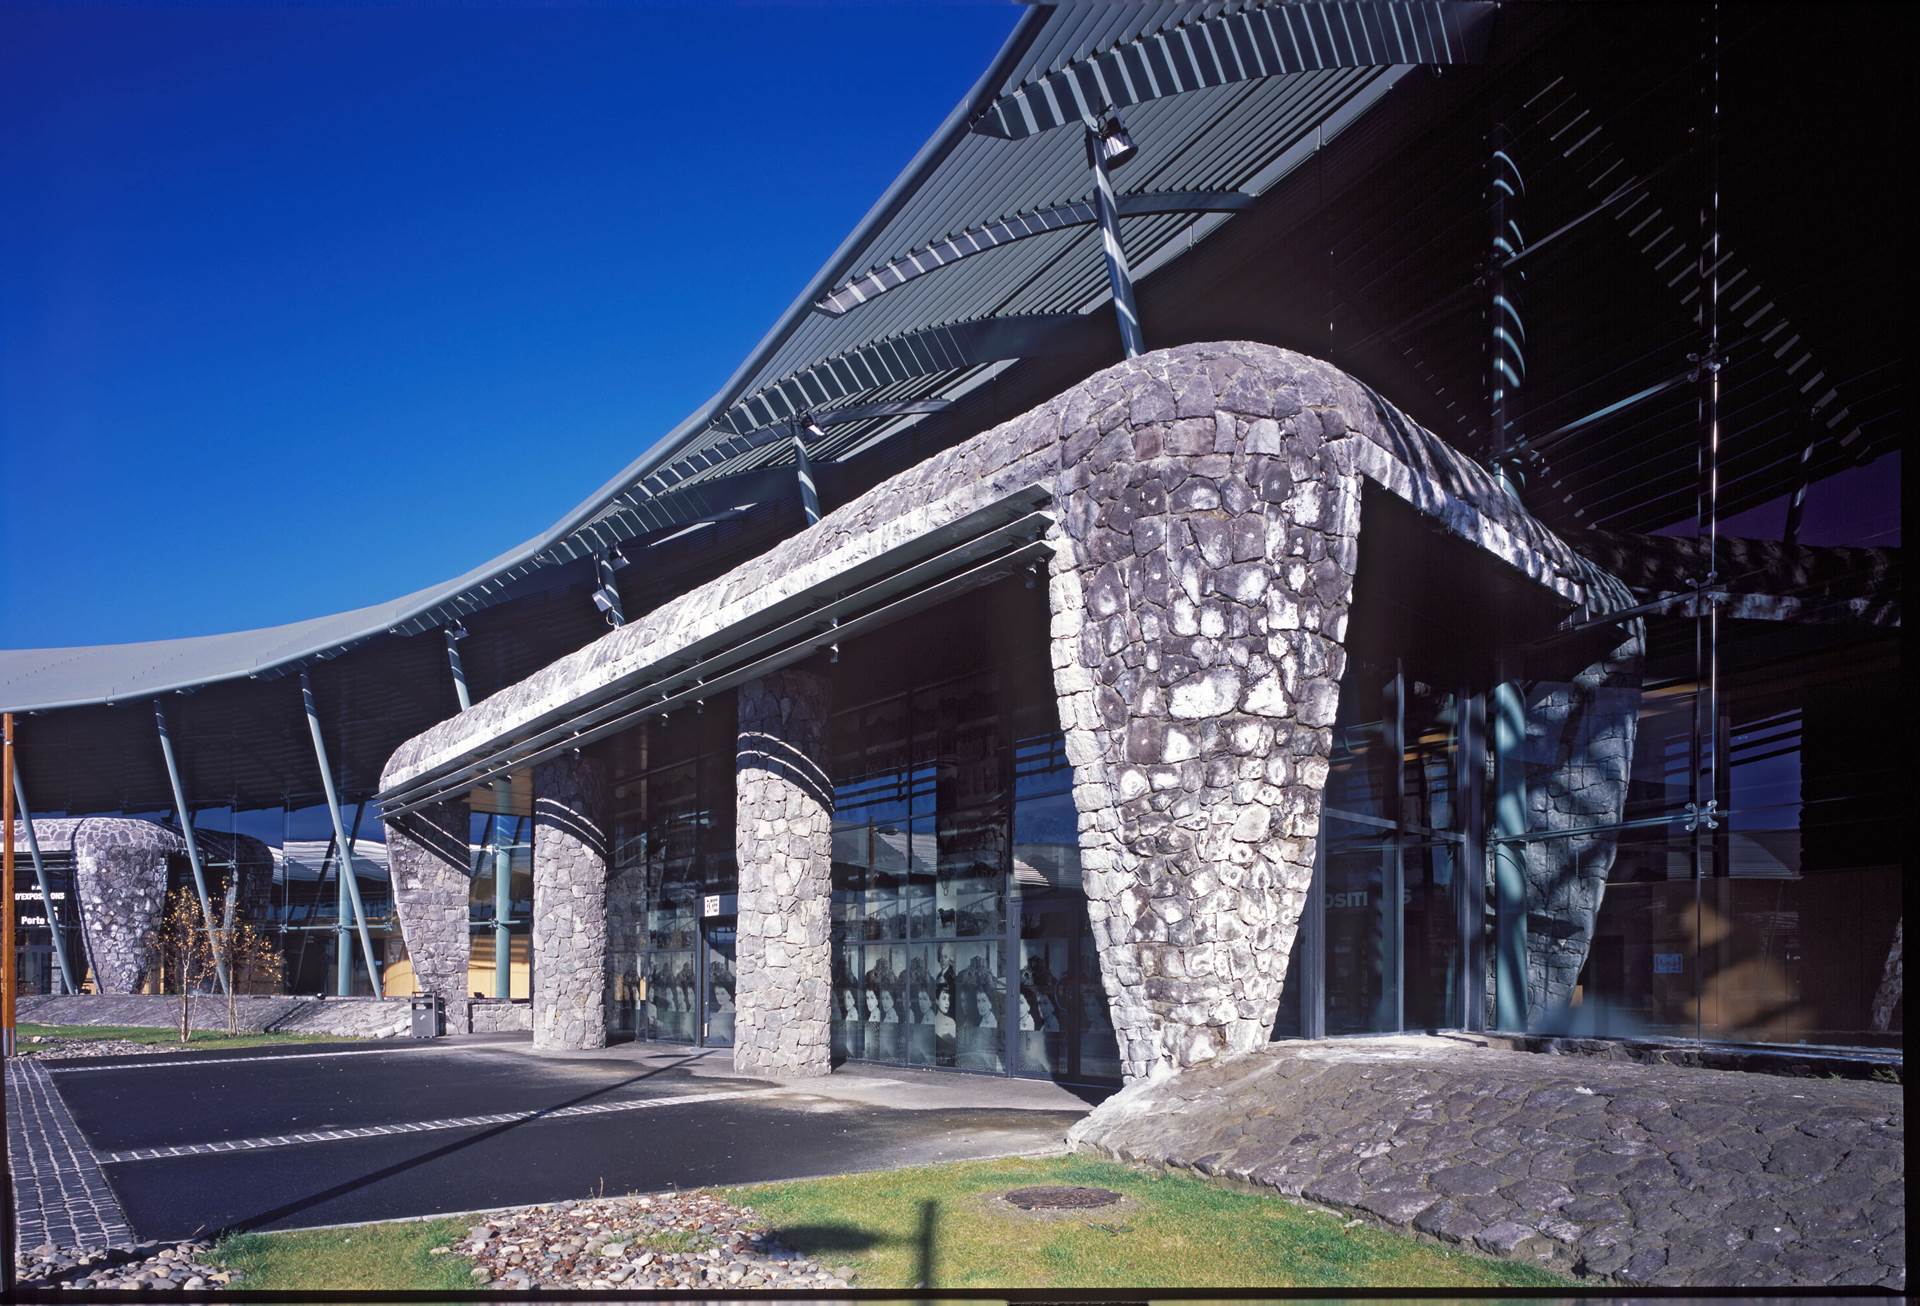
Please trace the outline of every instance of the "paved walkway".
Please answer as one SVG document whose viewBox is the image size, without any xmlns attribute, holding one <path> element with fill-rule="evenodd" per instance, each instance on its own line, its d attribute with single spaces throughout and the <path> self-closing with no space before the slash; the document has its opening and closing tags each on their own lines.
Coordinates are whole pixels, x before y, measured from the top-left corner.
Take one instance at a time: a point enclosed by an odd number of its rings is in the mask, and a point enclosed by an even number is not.
<svg viewBox="0 0 1920 1306">
<path fill-rule="evenodd" d="M 15 1213 L 19 1247 L 27 1251 L 43 1245 L 98 1250 L 132 1245 L 134 1236 L 123 1211 L 105 1179 L 98 1160 L 63 1101 L 54 1090 L 46 1067 L 32 1059 L 11 1059 L 6 1062 L 6 1122 L 10 1169 L 14 1179 Z"/>
<path fill-rule="evenodd" d="M 1134 1088 L 1111 1099 L 1071 1131 L 1072 1145 L 1127 1160 L 1187 1167 L 1363 1215 L 1379 1223 L 1582 1275 L 1637 1285 L 1720 1287 L 1880 1287 L 1905 1290 L 1903 1089 L 1896 1084 L 1804 1079 L 1494 1051 L 1457 1038 L 1413 1037 L 1287 1044 Z"/>
</svg>

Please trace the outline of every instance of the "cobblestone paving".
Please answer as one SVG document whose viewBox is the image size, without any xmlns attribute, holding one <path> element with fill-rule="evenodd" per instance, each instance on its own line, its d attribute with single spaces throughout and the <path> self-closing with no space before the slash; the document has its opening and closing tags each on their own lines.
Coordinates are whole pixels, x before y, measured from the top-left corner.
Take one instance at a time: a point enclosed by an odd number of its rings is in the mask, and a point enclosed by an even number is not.
<svg viewBox="0 0 1920 1306">
<path fill-rule="evenodd" d="M 1438 1239 L 1595 1278 L 1636 1285 L 1743 1287 L 1905 1286 L 1903 1106 L 1901 1086 L 1583 1060 L 1492 1050 L 1440 1037 L 1281 1045 L 1129 1088 L 1075 1126 L 1071 1145 L 1121 1159 L 1182 1167 L 1262 1187 Z"/>
<path fill-rule="evenodd" d="M 14 1185 L 18 1247 L 29 1249 L 44 1246 L 101 1250 L 133 1243 L 133 1234 L 120 1205 L 105 1179 L 95 1155 L 54 1088 L 47 1069 L 36 1060 L 14 1059 L 6 1063 L 6 1125 L 8 1132 L 8 1162 Z"/>
</svg>

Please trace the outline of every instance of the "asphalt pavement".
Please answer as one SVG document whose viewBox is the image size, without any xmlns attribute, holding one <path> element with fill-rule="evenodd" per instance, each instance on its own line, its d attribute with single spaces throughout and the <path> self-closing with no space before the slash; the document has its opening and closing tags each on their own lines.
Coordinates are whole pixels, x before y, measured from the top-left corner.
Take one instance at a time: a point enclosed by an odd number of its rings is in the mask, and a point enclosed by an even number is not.
<svg viewBox="0 0 1920 1306">
<path fill-rule="evenodd" d="M 727 1053 L 636 1046 L 591 1056 L 552 1058 L 531 1054 L 523 1039 L 424 1044 L 301 1046 L 240 1053 L 132 1057 L 48 1064 L 53 1082 L 140 1238 L 183 1238 L 227 1230 L 288 1228 L 478 1210 L 585 1196 L 761 1181 L 1050 1150 L 1097 1096 L 1046 1083 L 868 1067 L 843 1067 L 827 1080 L 785 1085 L 733 1075 Z"/>
</svg>

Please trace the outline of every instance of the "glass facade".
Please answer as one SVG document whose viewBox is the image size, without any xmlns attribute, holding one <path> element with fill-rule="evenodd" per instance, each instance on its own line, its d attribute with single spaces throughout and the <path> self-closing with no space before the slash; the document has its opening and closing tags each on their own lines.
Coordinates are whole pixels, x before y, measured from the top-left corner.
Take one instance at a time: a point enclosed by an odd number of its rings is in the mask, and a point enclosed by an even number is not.
<svg viewBox="0 0 1920 1306">
<path fill-rule="evenodd" d="M 841 708 L 833 720 L 833 1058 L 1075 1080 L 1117 1079 L 1118 1063 L 1080 882 L 1077 824 L 1044 643 L 1029 591 L 1012 584 L 951 604 L 915 631 L 893 631 L 850 653 L 835 686 L 888 687 L 892 692 Z M 941 675 L 967 647 L 979 654 L 967 675 Z M 1003 646 L 984 643 L 982 630 L 1013 637 Z"/>
<path fill-rule="evenodd" d="M 619 735 L 607 749 L 613 776 L 614 850 L 608 888 L 608 1034 L 715 1048 L 733 1044 L 737 873 L 734 842 L 734 777 L 736 738 L 732 695 L 710 700 L 700 712 L 681 713 Z"/>
<path fill-rule="evenodd" d="M 1500 606 L 1490 560 L 1447 557 L 1437 536 L 1423 546 L 1391 512 L 1371 504 L 1381 536 L 1363 543 L 1339 714 L 1332 736 L 1316 876 L 1290 965 L 1276 1037 L 1364 1034 L 1419 1029 L 1492 1028 L 1540 1034 L 1895 1047 L 1902 1041 L 1902 855 L 1892 814 L 1900 769 L 1886 722 L 1901 700 L 1899 636 L 1855 620 L 1798 620 L 1794 603 L 1679 598 L 1623 620 L 1572 622 L 1518 599 Z M 1520 960 L 1513 987 L 1524 1009 L 1503 1014 L 1496 1000 L 1503 941 Z M 1520 877 L 1518 910 L 1501 916 L 1496 873 L 1504 855 Z M 1501 824 L 1499 775 L 1508 766 L 1518 778 L 1517 829 Z M 1492 721 L 1506 693 L 1521 726 L 1505 759 Z M 1457 602 L 1494 617 L 1475 630 L 1450 613 Z M 1439 569 L 1406 564 L 1424 548 L 1441 549 Z M 1776 574 L 1744 582 L 1779 586 Z"/>
<path fill-rule="evenodd" d="M 1600 844 L 1612 855 L 1578 986 L 1567 1007 L 1529 1016 L 1536 1029 L 1606 1035 L 1661 1035 L 1745 1042 L 1899 1046 L 1901 1033 L 1902 853 L 1892 812 L 1900 773 L 1887 723 L 1901 698 L 1898 637 L 1855 627 L 1721 619 L 1716 612 L 1700 618 L 1660 616 L 1647 620 L 1647 677 L 1638 708 L 1629 800 L 1619 822 L 1575 837 L 1528 831 L 1528 856 L 1550 868 L 1567 868 Z M 1537 688 L 1565 682 L 1569 657 L 1550 644 L 1527 662 Z"/>
</svg>

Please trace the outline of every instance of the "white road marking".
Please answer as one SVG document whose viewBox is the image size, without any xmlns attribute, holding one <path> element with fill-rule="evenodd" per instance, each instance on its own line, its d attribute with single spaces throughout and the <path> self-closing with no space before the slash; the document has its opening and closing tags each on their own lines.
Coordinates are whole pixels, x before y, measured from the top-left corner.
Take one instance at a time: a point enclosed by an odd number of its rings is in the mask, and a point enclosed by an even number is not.
<svg viewBox="0 0 1920 1306">
<path fill-rule="evenodd" d="M 720 1101 L 779 1091 L 776 1086 L 604 1103 L 591 1103 L 559 1108 L 344 1128 L 316 1133 L 287 1134 L 177 1146 L 164 1146 L 101 1154 L 97 1158 L 104 1165 L 235 1151 L 251 1151 L 320 1142 L 467 1128 L 485 1125 L 507 1125 Z"/>
</svg>

